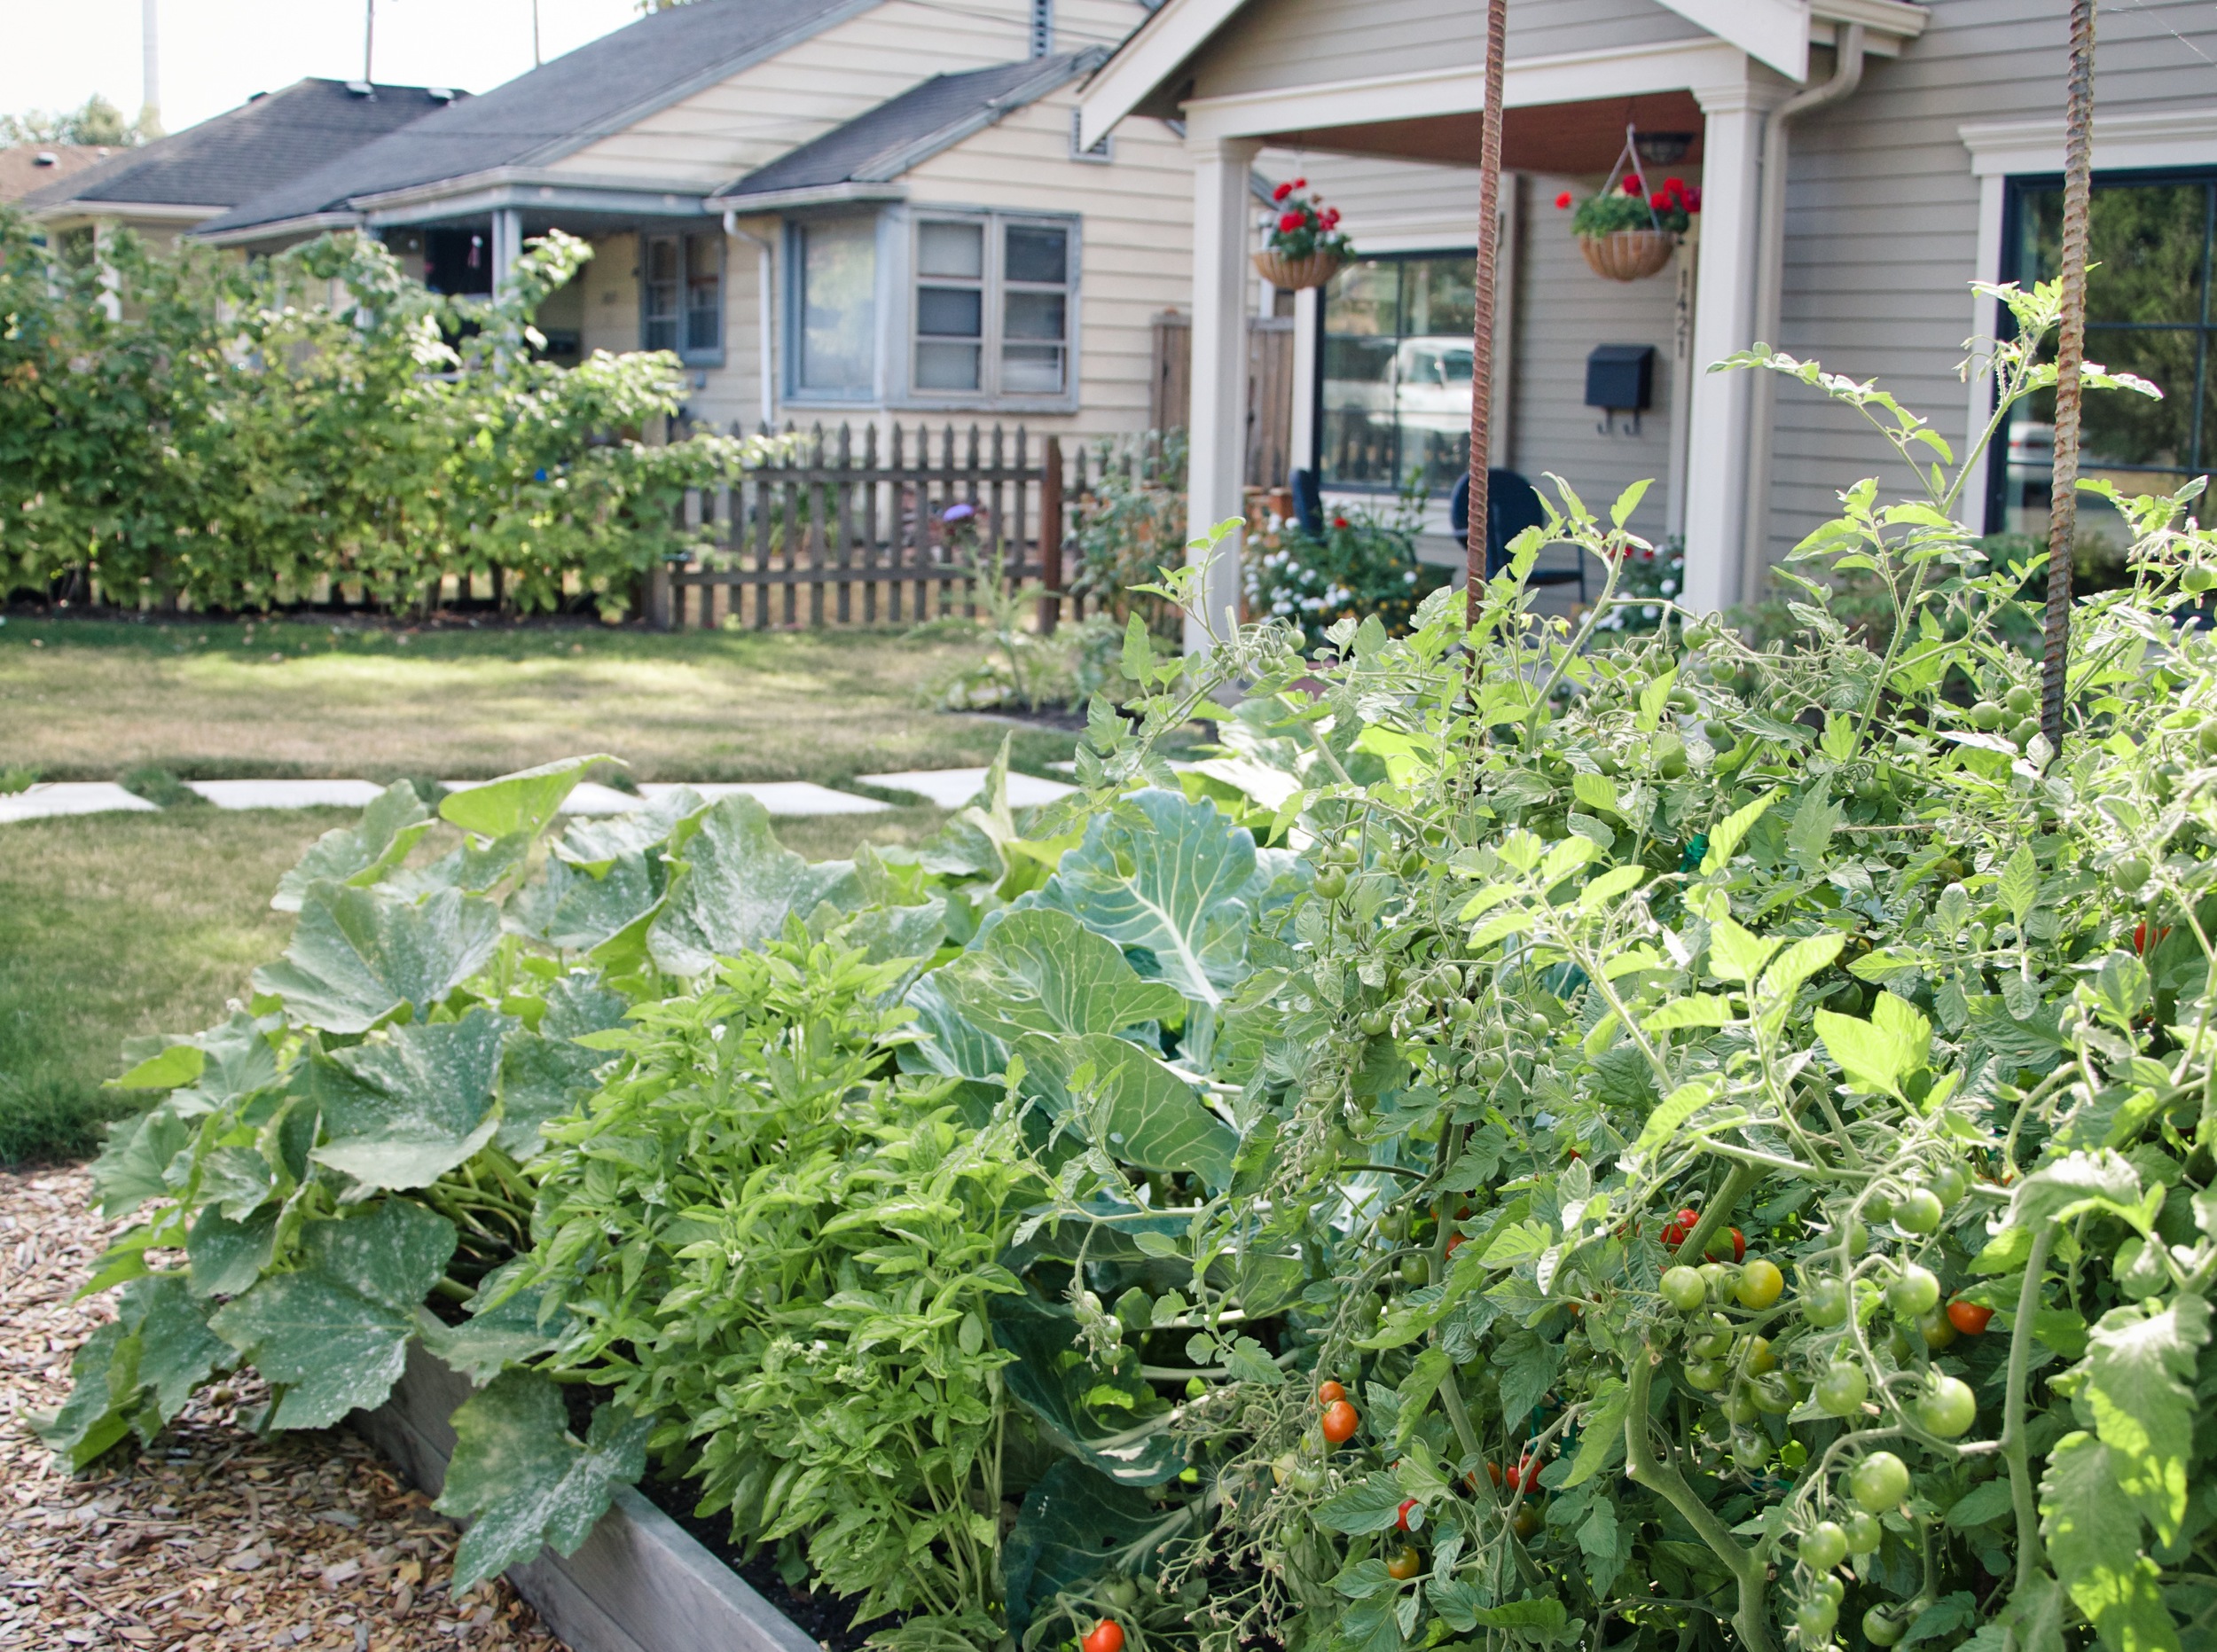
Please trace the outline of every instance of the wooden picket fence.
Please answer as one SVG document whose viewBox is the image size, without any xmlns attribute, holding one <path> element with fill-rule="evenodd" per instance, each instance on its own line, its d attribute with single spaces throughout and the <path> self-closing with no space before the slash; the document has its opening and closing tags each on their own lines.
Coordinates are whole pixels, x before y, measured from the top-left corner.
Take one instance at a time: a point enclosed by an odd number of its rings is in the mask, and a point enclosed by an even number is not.
<svg viewBox="0 0 2217 1652">
<path fill-rule="evenodd" d="M 946 615 L 977 616 L 981 581 L 991 576 L 998 547 L 1000 575 L 1014 588 L 1036 580 L 1043 588 L 1039 628 L 1051 630 L 1062 616 L 1083 618 L 1084 597 L 1065 589 L 1064 552 L 1073 523 L 1066 502 L 1085 492 L 1088 456 L 1085 442 L 1035 438 L 1023 428 L 892 427 L 881 444 L 878 426 L 796 433 L 794 451 L 754 471 L 736 485 L 688 501 L 689 518 L 711 528 L 712 546 L 693 562 L 657 572 L 648 583 L 645 617 L 658 629 L 732 627 L 749 629 L 908 624 Z M 972 506 L 968 518 L 949 522 L 950 508 Z"/>
</svg>

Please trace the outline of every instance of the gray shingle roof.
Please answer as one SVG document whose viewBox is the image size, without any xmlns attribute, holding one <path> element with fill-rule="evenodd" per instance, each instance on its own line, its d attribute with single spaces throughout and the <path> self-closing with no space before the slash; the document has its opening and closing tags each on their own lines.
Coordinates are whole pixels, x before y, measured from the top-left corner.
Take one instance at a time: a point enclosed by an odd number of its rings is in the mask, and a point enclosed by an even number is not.
<svg viewBox="0 0 2217 1652">
<path fill-rule="evenodd" d="M 697 0 L 644 17 L 517 78 L 249 200 L 198 228 L 204 234 L 280 223 L 343 209 L 353 200 L 510 167 L 544 164 L 870 7 L 876 0 Z"/>
<path fill-rule="evenodd" d="M 337 80 L 309 78 L 143 146 L 121 150 L 102 163 L 29 194 L 24 204 L 34 208 L 76 203 L 231 207 L 451 106 L 419 86 L 377 84 L 372 96 L 358 95 Z"/>
<path fill-rule="evenodd" d="M 933 77 L 715 192 L 711 199 L 722 202 L 848 184 L 887 181 L 966 136 L 1091 71 L 1105 54 L 1093 50 Z"/>
</svg>

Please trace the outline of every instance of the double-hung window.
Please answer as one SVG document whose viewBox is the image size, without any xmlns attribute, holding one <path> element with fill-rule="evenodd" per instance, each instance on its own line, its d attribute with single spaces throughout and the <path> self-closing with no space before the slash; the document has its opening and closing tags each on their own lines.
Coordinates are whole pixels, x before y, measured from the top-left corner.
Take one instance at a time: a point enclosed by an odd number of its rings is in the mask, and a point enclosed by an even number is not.
<svg viewBox="0 0 2217 1652">
<path fill-rule="evenodd" d="M 1074 315 L 1075 225 L 1070 221 L 982 214 L 920 216 L 914 225 L 912 388 L 919 400 L 980 400 L 1066 397 L 1070 388 Z"/>
<path fill-rule="evenodd" d="M 645 349 L 673 351 L 688 364 L 719 364 L 722 357 L 722 278 L 724 249 L 722 237 L 712 232 L 645 236 L 641 259 L 642 340 Z"/>
<path fill-rule="evenodd" d="M 2127 495 L 2171 490 L 2217 467 L 2217 174 L 2125 173 L 2096 177 L 2090 199 L 2086 358 L 2150 380 L 2165 392 L 2161 401 L 2119 391 L 2091 393 L 2084 400 L 2080 474 L 2109 480 Z M 2054 392 L 2048 388 L 2025 399 L 2011 411 L 1989 467 L 1989 528 L 1995 531 L 2046 536 L 2053 470 Z M 2006 266 L 2002 277 L 2026 284 L 2056 278 L 2060 262 L 2062 185 L 2058 178 L 2011 179 L 2005 215 Z M 2080 552 L 2099 558 L 2098 541 L 2117 552 L 2131 542 L 2131 529 L 2097 496 L 2080 497 Z"/>
<path fill-rule="evenodd" d="M 801 220 L 788 231 L 790 370 L 788 388 L 800 396 L 844 400 L 866 399 L 876 393 L 876 217 L 866 215 Z"/>
</svg>

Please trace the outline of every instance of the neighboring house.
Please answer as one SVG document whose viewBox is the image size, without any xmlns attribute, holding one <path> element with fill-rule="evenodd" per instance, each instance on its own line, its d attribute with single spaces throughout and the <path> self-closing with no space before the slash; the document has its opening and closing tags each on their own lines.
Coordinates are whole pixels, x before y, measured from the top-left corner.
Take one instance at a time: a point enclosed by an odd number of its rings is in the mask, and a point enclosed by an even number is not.
<svg viewBox="0 0 2217 1652">
<path fill-rule="evenodd" d="M 88 145 L 27 144 L 0 149 L 0 203 L 15 203 L 34 191 L 48 188 L 108 158 L 116 152 L 106 145 Z"/>
<path fill-rule="evenodd" d="M 1136 121 L 1093 153 L 1075 147 L 1076 90 L 1084 74 L 1148 13 L 1132 0 L 696 0 L 642 20 L 198 226 L 198 238 L 261 252 L 349 225 L 378 234 L 443 291 L 491 292 L 526 240 L 556 227 L 588 239 L 596 255 L 538 317 L 554 359 L 643 347 L 674 350 L 692 372 L 687 413 L 703 421 L 1006 423 L 1091 434 L 1143 428 L 1148 420 L 1153 317 L 1190 292 L 1190 174 L 1181 139 L 1163 121 Z"/>
<path fill-rule="evenodd" d="M 460 100 L 460 95 L 444 89 L 306 78 L 276 93 L 259 94 L 244 105 L 172 135 L 134 147 L 98 153 L 106 158 L 90 166 L 65 168 L 51 181 L 29 192 L 20 205 L 51 231 L 59 232 L 128 227 L 164 243 L 243 202 Z"/>
<path fill-rule="evenodd" d="M 1496 464 L 1563 474 L 1593 503 L 1643 474 L 1659 479 L 1634 524 L 1645 535 L 1684 534 L 1690 599 L 1712 610 L 1760 596 L 1771 561 L 1837 508 L 1834 491 L 1880 469 L 1883 454 L 1856 419 L 1800 386 L 1708 366 L 1759 339 L 1892 390 L 1978 462 L 1961 508 L 1977 528 L 2045 531 L 2048 430 L 2029 410 L 1982 450 L 1989 400 L 1959 376 L 1966 337 L 1994 331 L 1995 309 L 1970 283 L 2051 276 L 2060 197 L 2068 9 L 2065 0 L 1509 0 L 1505 77 L 1505 372 L 1495 379 Z M 1182 119 L 1195 161 L 1193 521 L 1234 514 L 1239 483 L 1226 416 L 1240 381 L 1236 318 L 1248 305 L 1249 172 L 1261 145 L 1298 145 L 1370 260 L 1304 301 L 1307 415 L 1297 447 L 1344 491 L 1380 486 L 1378 453 L 1430 462 L 1440 487 L 1462 457 L 1427 448 L 1437 413 L 1409 383 L 1424 341 L 1456 333 L 1419 314 L 1444 276 L 1470 272 L 1485 7 L 1471 0 L 1166 0 L 1086 86 L 1081 142 L 1120 131 L 1132 115 Z M 2173 488 L 2217 462 L 2211 256 L 2217 207 L 2217 22 L 2206 5 L 2148 1 L 2102 10 L 2097 68 L 2089 356 L 2156 379 L 2169 394 L 2161 404 L 2089 398 L 2086 468 L 2131 489 Z M 1705 196 L 1696 239 L 1661 277 L 1623 285 L 1588 273 L 1554 196 L 1594 189 L 1622 145 L 1627 119 L 1683 153 L 1653 170 L 1699 183 Z M 1636 427 L 1583 403 L 1586 352 L 1602 343 L 1656 347 L 1655 402 Z M 1427 208 L 1398 183 L 1374 214 L 1361 189 L 1382 158 L 1429 169 L 1446 232 L 1397 230 Z"/>
</svg>

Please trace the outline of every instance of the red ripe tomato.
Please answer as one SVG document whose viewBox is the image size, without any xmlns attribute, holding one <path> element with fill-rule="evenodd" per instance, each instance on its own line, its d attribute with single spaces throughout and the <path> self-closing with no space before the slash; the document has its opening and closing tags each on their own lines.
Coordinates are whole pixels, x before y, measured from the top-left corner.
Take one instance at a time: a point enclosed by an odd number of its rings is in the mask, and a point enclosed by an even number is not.
<svg viewBox="0 0 2217 1652">
<path fill-rule="evenodd" d="M 2143 922 L 2135 926 L 2134 936 L 2135 951 L 2144 957 L 2152 945 L 2158 945 L 2172 932 L 2169 926 L 2159 927 L 2153 931 L 2152 937 L 2148 925 Z"/>
<path fill-rule="evenodd" d="M 1539 1487 L 1541 1464 L 1536 1457 L 1527 1456 L 1520 1460 L 1517 1470 L 1521 1490 L 1527 1493 L 1536 1491 Z"/>
<path fill-rule="evenodd" d="M 1498 1487 L 1503 1484 L 1503 1471 L 1499 1464 L 1490 1461 L 1486 1465 L 1487 1473 L 1493 1484 Z"/>
<path fill-rule="evenodd" d="M 1408 1517 L 1409 1512 L 1417 1506 L 1417 1500 L 1412 1498 L 1405 1500 L 1400 1504 L 1397 1512 L 1396 1530 L 1406 1531 L 1409 1531 Z"/>
<path fill-rule="evenodd" d="M 1465 1242 L 1466 1236 L 1459 1233 L 1450 1236 L 1446 1245 L 1445 1254 L 1448 1257 L 1452 1257 L 1457 1249 Z"/>
<path fill-rule="evenodd" d="M 1083 1652 L 1122 1652 L 1125 1640 L 1124 1632 L 1118 1623 L 1112 1619 L 1102 1619 L 1082 1639 Z"/>
<path fill-rule="evenodd" d="M 1673 1249 L 1683 1245 L 1699 1222 L 1699 1211 L 1689 1207 L 1681 1209 L 1663 1228 L 1662 1237 L 1665 1247 Z"/>
<path fill-rule="evenodd" d="M 1317 1398 L 1320 1403 L 1326 1405 L 1346 1399 L 1346 1389 L 1336 1381 L 1328 1380 L 1320 1383 L 1317 1390 Z"/>
<path fill-rule="evenodd" d="M 1320 1420 L 1321 1432 L 1328 1442 L 1334 1445 L 1343 1445 L 1354 1435 L 1359 1424 L 1359 1414 L 1352 1405 L 1344 1398 L 1329 1403 L 1325 1408 Z"/>
<path fill-rule="evenodd" d="M 1986 1331 L 1994 1313 L 1993 1308 L 1962 1300 L 1955 1300 L 1947 1306 L 1947 1318 L 1959 1334 L 1979 1335 Z"/>
<path fill-rule="evenodd" d="M 1744 1260 L 1747 1244 L 1740 1229 L 1733 1227 L 1711 1238 L 1706 1249 L 1707 1259 L 1722 1261 L 1728 1237 L 1732 1260 L 1735 1264 Z"/>
</svg>

